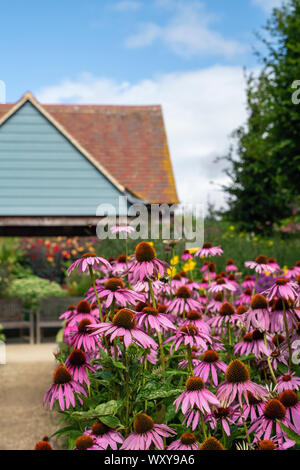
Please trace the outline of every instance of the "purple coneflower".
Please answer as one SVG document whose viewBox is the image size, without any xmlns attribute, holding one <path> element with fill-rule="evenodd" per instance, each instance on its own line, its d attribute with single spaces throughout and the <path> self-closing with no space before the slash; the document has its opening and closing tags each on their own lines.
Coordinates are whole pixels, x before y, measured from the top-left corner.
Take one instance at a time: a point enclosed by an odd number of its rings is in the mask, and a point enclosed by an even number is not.
<svg viewBox="0 0 300 470">
<path fill-rule="evenodd" d="M 95 442 L 92 436 L 90 436 L 83 434 L 77 438 L 75 442 L 75 446 L 73 450 L 85 451 L 90 450 L 101 450 L 97 444 L 95 444 Z"/>
<path fill-rule="evenodd" d="M 55 401 L 58 400 L 59 404 L 61 410 L 68 409 L 71 405 L 75 408 L 75 399 L 74 392 L 82 405 L 83 401 L 79 395 L 81 394 L 87 396 L 86 391 L 81 384 L 77 383 L 72 377 L 71 373 L 66 367 L 59 365 L 54 372 L 53 377 L 53 384 L 50 388 L 46 393 L 43 400 L 43 404 L 50 407 L 52 409 Z"/>
<path fill-rule="evenodd" d="M 270 356 L 270 348 L 271 343 L 269 340 L 266 347 L 264 340 L 264 332 L 261 331 L 257 329 L 247 333 L 243 336 L 243 340 L 237 343 L 234 347 L 234 355 L 247 355 L 254 354 L 258 360 L 262 356 Z"/>
<path fill-rule="evenodd" d="M 213 294 L 220 292 L 228 291 L 233 292 L 236 290 L 236 286 L 235 286 L 230 282 L 226 279 L 222 277 L 218 277 L 215 281 L 212 282 L 211 286 L 208 290 L 208 292 L 210 292 Z"/>
<path fill-rule="evenodd" d="M 169 437 L 176 434 L 176 432 L 165 424 L 155 424 L 152 418 L 146 414 L 140 413 L 135 417 L 133 425 L 134 431 L 125 440 L 121 446 L 121 450 L 148 450 L 152 442 L 157 450 L 164 450 L 164 443 L 162 437 Z"/>
<path fill-rule="evenodd" d="M 150 279 L 157 278 L 158 274 L 162 277 L 169 266 L 167 263 L 157 258 L 155 249 L 147 242 L 141 242 L 136 246 L 134 255 L 135 259 L 129 267 L 127 272 L 132 275 L 133 284 L 139 281 L 144 281 Z"/>
<path fill-rule="evenodd" d="M 184 346 L 188 346 L 191 348 L 195 347 L 200 348 L 207 349 L 207 345 L 211 343 L 211 339 L 209 335 L 202 331 L 199 331 L 195 325 L 189 324 L 183 326 L 176 330 L 176 334 L 164 341 L 164 343 L 172 342 L 170 350 L 170 354 L 173 355 L 173 349 L 174 347 L 176 352 L 182 343 Z"/>
<path fill-rule="evenodd" d="M 215 438 L 216 437 L 211 436 L 204 440 L 204 442 L 200 445 L 200 449 L 198 450 L 209 451 L 219 451 L 226 450 L 220 441 Z"/>
<path fill-rule="evenodd" d="M 243 426 L 243 421 L 242 419 L 243 417 L 246 421 L 250 416 L 251 422 L 255 420 L 262 415 L 264 410 L 265 402 L 263 402 L 261 398 L 255 398 L 253 394 L 252 393 L 248 391 L 247 393 L 248 397 L 248 404 L 243 404 L 243 412 L 239 420 L 239 424 Z M 240 411 L 239 405 L 236 405 L 235 409 Z"/>
<path fill-rule="evenodd" d="M 186 389 L 173 403 L 176 407 L 177 412 L 180 406 L 181 406 L 182 413 L 185 414 L 190 411 L 195 411 L 194 407 L 198 408 L 203 414 L 211 413 L 211 406 L 220 406 L 220 402 L 214 394 L 205 388 L 205 383 L 203 379 L 199 377 L 189 377 L 186 382 Z M 195 421 L 195 416 L 193 416 L 193 424 Z M 187 423 L 188 428 L 190 423 Z M 198 418 L 199 421 L 199 415 Z"/>
<path fill-rule="evenodd" d="M 120 254 L 114 262 L 112 262 L 112 272 L 113 276 L 119 276 L 123 274 L 126 270 L 127 269 L 130 262 L 128 260 L 126 254 Z"/>
<path fill-rule="evenodd" d="M 290 300 L 288 299 L 295 300 L 297 297 L 297 283 L 290 281 L 286 278 L 281 277 L 276 279 L 275 282 L 270 288 L 263 292 L 263 294 L 267 294 L 266 298 L 267 298 L 268 301 L 273 299 L 274 297 L 286 299 L 284 300 Z"/>
<path fill-rule="evenodd" d="M 170 301 L 167 312 L 170 312 L 174 314 L 181 314 L 186 311 L 197 310 L 201 309 L 201 303 L 193 299 L 191 291 L 185 286 L 181 286 L 176 292 L 174 299 Z"/>
<path fill-rule="evenodd" d="M 251 381 L 250 380 L 250 373 L 248 368 L 238 359 L 235 359 L 231 361 L 226 370 L 225 375 L 226 380 L 220 384 L 217 390 L 217 396 L 223 406 L 228 406 L 235 400 L 236 396 L 241 407 L 242 405 L 242 399 L 244 398 L 245 402 L 249 405 L 248 392 L 251 392 L 256 399 L 263 399 L 267 397 L 267 392 L 265 388 Z"/>
<path fill-rule="evenodd" d="M 84 272 L 85 273 L 89 273 L 91 267 L 93 270 L 97 270 L 103 265 L 104 265 L 106 269 L 111 270 L 112 268 L 109 262 L 105 259 L 96 255 L 95 253 L 85 253 L 81 258 L 77 260 L 69 267 L 67 272 L 69 277 L 75 268 L 78 268 L 78 273 L 80 274 Z"/>
<path fill-rule="evenodd" d="M 285 329 L 284 318 L 284 313 L 285 313 L 288 330 L 294 327 L 298 328 L 297 327 L 298 321 L 293 309 L 288 300 L 281 298 L 277 299 L 273 299 L 271 307 L 270 320 L 270 330 L 273 332 L 283 331 Z"/>
<path fill-rule="evenodd" d="M 97 372 L 95 368 L 89 364 L 85 352 L 80 349 L 74 349 L 70 354 L 66 360 L 65 364 L 68 369 L 72 374 L 75 381 L 81 383 L 85 383 L 89 386 L 90 382 L 87 370 L 89 370 L 94 373 Z"/>
<path fill-rule="evenodd" d="M 133 311 L 128 309 L 120 309 L 114 316 L 112 322 L 106 322 L 89 326 L 93 329 L 92 336 L 100 334 L 100 335 L 109 336 L 111 342 L 117 337 L 124 337 L 124 344 L 126 348 L 132 343 L 136 343 L 144 348 L 150 348 L 157 349 L 157 343 L 149 336 L 145 332 L 141 330 L 136 327 L 136 320 L 135 315 Z"/>
<path fill-rule="evenodd" d="M 118 450 L 118 444 L 122 444 L 124 441 L 124 437 L 115 429 L 108 426 L 103 423 L 99 420 L 92 425 L 91 429 L 86 429 L 84 435 L 92 436 L 94 443 L 102 449 L 105 450 L 109 447 L 114 450 Z"/>
<path fill-rule="evenodd" d="M 186 432 L 181 435 L 180 439 L 174 441 L 168 446 L 167 450 L 195 450 L 199 450 L 199 448 L 196 437 L 193 433 Z"/>
<path fill-rule="evenodd" d="M 77 331 L 71 332 L 71 338 L 70 343 L 75 349 L 80 349 L 81 345 L 86 352 L 94 351 L 99 347 L 99 343 L 98 339 L 94 337 L 91 333 L 90 327 L 98 327 L 102 324 L 93 324 L 91 320 L 87 318 L 83 318 L 77 326 Z"/>
<path fill-rule="evenodd" d="M 250 288 L 246 288 L 240 295 L 238 299 L 238 303 L 241 304 L 245 304 L 249 305 L 251 301 L 252 295 L 252 290 Z"/>
<path fill-rule="evenodd" d="M 143 308 L 142 312 L 138 312 L 134 315 L 137 321 L 137 325 L 145 329 L 150 328 L 160 332 L 163 330 L 176 330 L 176 328 L 172 322 L 167 318 L 165 314 L 159 313 L 158 309 L 148 306 Z"/>
<path fill-rule="evenodd" d="M 276 270 L 268 262 L 268 258 L 264 255 L 260 255 L 256 257 L 255 261 L 247 261 L 243 264 L 248 268 L 253 269 L 259 274 L 260 274 L 264 271 L 273 273 Z"/>
<path fill-rule="evenodd" d="M 181 259 L 185 261 L 186 261 L 193 258 L 193 255 L 188 251 L 190 250 L 185 249 L 183 252 L 182 256 L 181 254 Z"/>
<path fill-rule="evenodd" d="M 287 419 L 285 406 L 276 398 L 272 398 L 265 403 L 263 414 L 257 419 L 256 419 L 249 429 L 249 433 L 255 432 L 255 441 L 263 439 L 269 440 L 272 435 L 275 431 L 280 443 L 288 440 L 286 433 L 280 428 L 279 422 L 283 423 L 286 426 L 294 430 L 291 422 Z"/>
<path fill-rule="evenodd" d="M 293 373 L 289 372 L 285 374 L 279 377 L 278 377 L 277 381 L 278 385 L 278 392 L 281 393 L 282 391 L 289 390 L 299 390 L 300 386 L 300 378 L 298 377 L 294 377 L 295 373 Z"/>
<path fill-rule="evenodd" d="M 219 246 L 213 246 L 212 243 L 206 242 L 204 242 L 202 248 L 198 250 L 195 254 L 195 256 L 204 257 L 216 256 L 217 255 L 221 256 L 223 253 L 223 251 L 221 247 Z"/>
<path fill-rule="evenodd" d="M 73 315 L 69 320 L 67 325 L 71 327 L 79 324 L 81 320 L 85 319 L 89 319 L 92 322 L 96 321 L 95 320 L 95 316 L 91 314 L 91 306 L 89 302 L 85 300 L 83 300 L 78 303 Z"/>
<path fill-rule="evenodd" d="M 112 303 L 114 302 L 123 307 L 125 307 L 127 303 L 133 304 L 137 301 L 144 301 L 144 295 L 128 289 L 126 288 L 124 283 L 121 279 L 117 278 L 109 278 L 103 286 L 96 287 L 97 292 L 100 300 L 105 300 L 105 307 L 109 308 Z M 87 294 L 87 298 L 92 302 L 96 302 L 96 296 L 93 288 L 91 287 Z"/>
<path fill-rule="evenodd" d="M 207 311 L 214 313 L 218 312 L 222 305 L 224 300 L 224 296 L 222 292 L 218 292 L 218 293 L 214 295 L 212 299 L 208 302 L 207 309 Z"/>
<path fill-rule="evenodd" d="M 67 310 L 59 316 L 59 319 L 66 320 L 68 320 L 72 318 L 76 313 L 76 306 L 74 305 L 69 305 L 67 308 Z"/>
<path fill-rule="evenodd" d="M 194 375 L 199 376 L 207 383 L 209 376 L 211 376 L 214 384 L 216 387 L 218 384 L 218 373 L 225 372 L 227 368 L 227 364 L 219 360 L 219 356 L 217 352 L 213 350 L 208 350 L 204 352 L 204 353 L 202 358 L 194 369 Z"/>
<path fill-rule="evenodd" d="M 299 435 L 300 427 L 300 403 L 297 394 L 294 390 L 286 390 L 282 392 L 281 393 L 278 398 L 280 401 L 285 407 L 287 411 L 287 417 L 291 423 L 295 426 L 296 430 Z"/>
<path fill-rule="evenodd" d="M 228 437 L 230 434 L 230 426 L 235 424 L 240 415 L 240 411 L 230 406 L 226 408 L 218 407 L 213 413 L 209 414 L 205 417 L 205 422 L 208 423 L 212 430 L 215 430 L 219 422 L 220 423 Z"/>
<path fill-rule="evenodd" d="M 248 331 L 251 327 L 261 330 L 268 330 L 270 323 L 270 314 L 268 308 L 268 303 L 265 297 L 260 294 L 255 294 L 250 303 L 250 309 L 246 312 L 245 317 L 245 323 Z"/>
<path fill-rule="evenodd" d="M 226 262 L 226 269 L 225 267 L 226 273 L 234 272 L 238 271 L 238 267 L 235 265 L 233 260 L 232 259 L 228 259 Z"/>
<path fill-rule="evenodd" d="M 185 320 L 181 319 L 179 320 L 179 324 L 183 324 L 181 326 L 189 324 L 193 324 L 194 325 L 201 331 L 203 331 L 208 334 L 210 333 L 210 327 L 207 322 L 203 320 L 203 317 L 201 313 L 195 310 L 190 310 L 192 311 L 187 312 Z"/>
<path fill-rule="evenodd" d="M 240 317 L 235 313 L 235 310 L 233 306 L 228 302 L 224 302 L 219 310 L 218 314 L 212 318 L 208 319 L 208 322 L 211 327 L 219 327 L 219 328 L 225 325 L 233 325 L 238 321 L 240 321 Z"/>
</svg>

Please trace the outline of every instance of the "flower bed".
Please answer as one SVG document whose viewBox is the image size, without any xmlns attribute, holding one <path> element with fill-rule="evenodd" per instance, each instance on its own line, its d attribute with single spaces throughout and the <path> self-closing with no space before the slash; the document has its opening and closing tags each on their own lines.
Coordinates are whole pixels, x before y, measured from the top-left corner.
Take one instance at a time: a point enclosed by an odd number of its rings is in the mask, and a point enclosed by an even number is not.
<svg viewBox="0 0 300 470">
<path fill-rule="evenodd" d="M 276 260 L 260 255 L 246 264 L 249 274 L 245 276 L 238 273 L 234 260 L 227 260 L 221 272 L 217 272 L 214 258 L 222 255 L 222 249 L 206 242 L 201 249 L 188 251 L 176 255 L 182 264 L 194 262 L 198 268 L 175 273 L 165 261 L 158 259 L 154 247 L 145 241 L 136 246 L 134 255 L 109 261 L 92 253 L 87 253 L 70 266 L 68 272 L 77 271 L 83 276 L 90 276 L 91 287 L 78 305 L 71 305 L 61 316 L 65 321 L 62 346 L 56 356 L 57 364 L 51 385 L 44 398 L 44 405 L 59 411 L 66 423 L 54 435 L 66 437 L 66 448 L 81 450 L 129 449 L 206 450 L 252 449 L 271 450 L 299 448 L 300 410 L 298 391 L 300 384 L 297 351 L 293 349 L 299 336 L 300 263 L 283 272 Z M 36 449 L 52 448 L 51 439 L 37 443 Z"/>
</svg>

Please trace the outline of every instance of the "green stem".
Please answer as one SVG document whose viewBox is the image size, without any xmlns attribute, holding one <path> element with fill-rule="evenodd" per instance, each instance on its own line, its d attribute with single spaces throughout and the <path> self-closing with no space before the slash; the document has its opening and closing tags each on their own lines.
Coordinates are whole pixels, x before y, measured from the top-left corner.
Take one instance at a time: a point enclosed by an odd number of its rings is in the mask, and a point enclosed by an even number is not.
<svg viewBox="0 0 300 470">
<path fill-rule="evenodd" d="M 188 363 L 188 367 L 190 375 L 193 376 L 194 376 L 193 368 L 192 357 L 192 352 L 190 347 L 188 344 L 187 349 Z"/>
<path fill-rule="evenodd" d="M 126 437 L 129 433 L 129 387 L 129 383 L 128 358 L 126 350 L 126 348 L 124 345 L 124 355 L 125 375 L 125 404 L 126 410 L 125 425 L 126 431 L 125 429 Z"/>
<path fill-rule="evenodd" d="M 267 356 L 267 361 L 271 375 L 273 381 L 276 386 L 277 382 L 277 381 L 272 367 L 270 358 L 271 357 Z M 267 343 L 266 332 L 264 332 L 264 343 L 267 349 Z"/>
<path fill-rule="evenodd" d="M 204 422 L 204 418 L 202 412 L 200 412 L 201 426 L 204 439 L 205 441 L 207 438 L 206 427 Z"/>
<path fill-rule="evenodd" d="M 95 278 L 95 276 L 92 268 L 89 264 L 90 277 L 91 275 L 91 281 L 93 286 L 97 301 L 99 310 L 99 313 L 100 321 L 103 322 L 103 317 L 102 313 L 101 304 L 96 287 Z"/>
<path fill-rule="evenodd" d="M 242 416 L 243 414 L 243 410 L 241 404 L 240 406 L 241 416 L 242 418 L 244 428 L 245 432 L 245 435 L 248 443 L 251 444 L 251 441 L 248 430 L 245 418 Z"/>
<path fill-rule="evenodd" d="M 163 346 L 162 337 L 160 331 L 157 331 L 158 338 L 160 350 L 160 359 L 163 376 L 164 378 L 165 376 L 165 361 L 164 350 Z M 151 297 L 153 308 L 157 309 L 156 308 L 156 302 L 153 290 L 152 283 L 150 279 L 148 279 L 149 290 Z"/>
<path fill-rule="evenodd" d="M 288 345 L 289 355 L 289 369 L 291 372 L 292 362 L 292 351 L 290 339 L 288 327 L 287 321 L 286 310 L 285 301 L 286 300 L 282 299 L 284 315 L 284 321 L 286 336 L 287 341 Z"/>
</svg>

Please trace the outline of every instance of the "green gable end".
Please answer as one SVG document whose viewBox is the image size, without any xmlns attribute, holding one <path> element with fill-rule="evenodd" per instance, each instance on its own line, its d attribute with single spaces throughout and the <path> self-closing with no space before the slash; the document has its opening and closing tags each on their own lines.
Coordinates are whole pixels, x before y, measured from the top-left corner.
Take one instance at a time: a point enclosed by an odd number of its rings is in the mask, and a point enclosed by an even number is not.
<svg viewBox="0 0 300 470">
<path fill-rule="evenodd" d="M 0 216 L 95 216 L 97 207 L 101 203 L 111 204 L 118 208 L 119 198 L 122 194 L 71 142 L 30 103 L 28 101 L 0 126 Z"/>
</svg>

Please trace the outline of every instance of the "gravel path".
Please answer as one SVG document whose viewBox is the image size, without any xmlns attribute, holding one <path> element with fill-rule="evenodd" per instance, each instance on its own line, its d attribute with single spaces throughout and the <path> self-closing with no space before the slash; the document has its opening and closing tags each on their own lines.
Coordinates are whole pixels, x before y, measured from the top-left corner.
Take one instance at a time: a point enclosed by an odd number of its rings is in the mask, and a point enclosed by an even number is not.
<svg viewBox="0 0 300 470">
<path fill-rule="evenodd" d="M 34 448 L 36 442 L 46 435 L 50 435 L 57 429 L 58 415 L 53 411 L 49 411 L 43 408 L 42 403 L 43 396 L 51 384 L 51 377 L 55 365 L 53 355 L 56 344 L 24 345 L 6 345 L 6 365 L 0 365 L 0 450 L 29 450 Z"/>
</svg>

